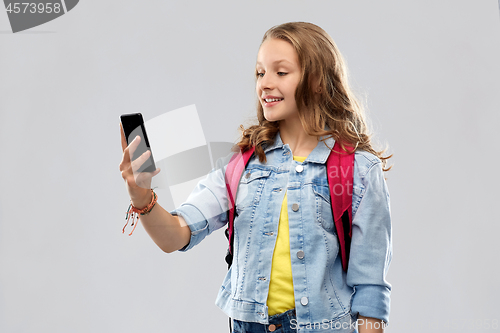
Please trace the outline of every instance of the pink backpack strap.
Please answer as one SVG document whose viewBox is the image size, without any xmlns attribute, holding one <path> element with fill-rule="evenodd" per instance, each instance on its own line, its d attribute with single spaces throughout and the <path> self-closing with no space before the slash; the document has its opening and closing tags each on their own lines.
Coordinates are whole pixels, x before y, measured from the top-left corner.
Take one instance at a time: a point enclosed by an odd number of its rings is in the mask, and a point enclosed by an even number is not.
<svg viewBox="0 0 500 333">
<path fill-rule="evenodd" d="M 352 199 L 353 185 L 354 153 L 348 153 L 343 150 L 338 142 L 336 141 L 327 161 L 327 172 L 331 201 L 333 216 L 340 248 L 341 260 L 344 271 L 347 271 L 352 233 Z M 347 149 L 352 149 L 352 147 L 346 146 Z"/>
<path fill-rule="evenodd" d="M 229 247 L 229 254 L 232 255 L 233 234 L 234 224 L 235 203 L 236 195 L 238 187 L 242 174 L 244 171 L 249 160 L 254 152 L 255 148 L 253 147 L 243 153 L 235 153 L 232 157 L 226 169 L 225 175 L 225 179 L 228 199 L 229 201 L 228 231 Z"/>
</svg>

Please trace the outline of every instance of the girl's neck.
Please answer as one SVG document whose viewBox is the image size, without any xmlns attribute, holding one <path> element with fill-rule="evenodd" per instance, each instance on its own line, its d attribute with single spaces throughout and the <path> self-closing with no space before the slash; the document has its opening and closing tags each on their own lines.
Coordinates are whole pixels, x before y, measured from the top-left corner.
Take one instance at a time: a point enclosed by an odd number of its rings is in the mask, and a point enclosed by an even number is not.
<svg viewBox="0 0 500 333">
<path fill-rule="evenodd" d="M 317 146 L 318 138 L 315 136 L 308 135 L 305 131 L 300 121 L 290 122 L 286 122 L 285 120 L 281 120 L 279 127 L 280 135 L 281 139 L 284 144 L 288 144 L 294 156 L 300 156 L 307 157 L 313 149 Z"/>
</svg>

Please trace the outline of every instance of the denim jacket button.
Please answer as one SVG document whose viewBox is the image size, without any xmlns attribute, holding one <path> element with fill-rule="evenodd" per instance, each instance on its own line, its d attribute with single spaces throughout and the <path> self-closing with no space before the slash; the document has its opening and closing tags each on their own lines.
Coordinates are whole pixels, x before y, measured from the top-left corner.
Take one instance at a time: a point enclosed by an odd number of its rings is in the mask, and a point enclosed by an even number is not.
<svg viewBox="0 0 500 333">
<path fill-rule="evenodd" d="M 299 204 L 295 203 L 292 205 L 292 210 L 295 212 L 299 210 Z"/>
<path fill-rule="evenodd" d="M 245 176 L 245 178 L 249 178 L 251 175 L 250 171 L 249 174 L 248 172 Z"/>
<path fill-rule="evenodd" d="M 269 325 L 269 328 L 268 328 L 270 332 L 271 332 L 275 331 L 276 327 L 274 324 Z"/>
<path fill-rule="evenodd" d="M 297 171 L 295 172 L 301 173 L 303 170 L 304 169 L 302 165 L 297 165 L 295 169 Z"/>
<path fill-rule="evenodd" d="M 303 251 L 301 250 L 297 252 L 297 255 L 298 259 L 303 259 L 304 257 L 305 256 Z"/>
<path fill-rule="evenodd" d="M 301 298 L 301 304 L 305 306 L 306 305 L 308 304 L 308 298 L 304 296 L 304 297 Z"/>
</svg>

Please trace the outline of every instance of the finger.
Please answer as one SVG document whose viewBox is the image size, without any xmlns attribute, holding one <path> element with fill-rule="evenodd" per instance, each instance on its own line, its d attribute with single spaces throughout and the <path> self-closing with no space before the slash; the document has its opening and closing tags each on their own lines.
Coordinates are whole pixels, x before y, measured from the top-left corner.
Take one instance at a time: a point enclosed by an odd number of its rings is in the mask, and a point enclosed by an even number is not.
<svg viewBox="0 0 500 333">
<path fill-rule="evenodd" d="M 132 169 L 134 173 L 141 168 L 141 167 L 149 158 L 151 154 L 152 153 L 148 150 L 132 162 Z"/>
<path fill-rule="evenodd" d="M 156 176 L 161 170 L 162 169 L 158 168 L 153 172 L 152 173 L 152 177 Z"/>
<path fill-rule="evenodd" d="M 124 160 L 126 157 L 129 161 L 134 158 L 134 153 L 140 143 L 141 139 L 139 136 L 136 136 L 125 149 L 124 152 Z"/>
<path fill-rule="evenodd" d="M 129 157 L 128 149 L 124 149 L 122 160 L 119 166 L 120 171 L 123 171 L 130 167 L 131 162 L 130 155 Z"/>
<path fill-rule="evenodd" d="M 138 136 L 136 136 L 128 146 L 129 150 L 129 153 L 132 155 L 138 145 L 139 145 L 140 141 L 140 137 Z M 127 142 L 121 122 L 120 123 L 121 141 L 122 149 L 124 152 L 127 147 Z"/>
<path fill-rule="evenodd" d="M 132 162 L 132 158 L 133 154 L 140 142 L 140 137 L 136 135 L 136 138 L 131 142 L 129 146 L 126 147 L 123 151 L 123 155 L 122 160 L 120 164 L 120 170 L 122 171 L 128 167 Z M 122 147 L 124 143 L 122 141 Z"/>
<path fill-rule="evenodd" d="M 125 136 L 121 122 L 120 123 L 120 127 L 121 141 L 122 151 L 124 151 L 127 146 L 127 144 Z"/>
</svg>

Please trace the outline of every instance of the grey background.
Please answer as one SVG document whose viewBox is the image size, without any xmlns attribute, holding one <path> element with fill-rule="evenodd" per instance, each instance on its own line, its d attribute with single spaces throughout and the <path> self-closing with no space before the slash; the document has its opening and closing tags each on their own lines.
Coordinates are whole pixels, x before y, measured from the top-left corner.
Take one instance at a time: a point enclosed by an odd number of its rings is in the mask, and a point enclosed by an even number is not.
<svg viewBox="0 0 500 333">
<path fill-rule="evenodd" d="M 71 12 L 51 22 L 22 33 L 11 34 L 6 12 L 0 9 L 0 332 L 226 332 L 228 318 L 213 304 L 227 268 L 224 261 L 226 243 L 221 229 L 188 253 L 163 254 L 139 225 L 132 238 L 121 234 L 128 197 L 117 167 L 122 157 L 117 123 L 121 113 L 142 112 L 147 120 L 168 111 L 195 103 L 208 141 L 235 141 L 238 126 L 254 116 L 253 64 L 262 35 L 271 25 L 298 20 L 314 22 L 329 32 L 347 60 L 354 88 L 365 100 L 379 143 L 389 143 L 394 167 L 387 175 L 393 213 L 394 257 L 388 277 L 393 286 L 390 332 L 487 332 L 486 323 L 500 320 L 498 220 L 495 210 L 499 196 L 498 157 L 500 28 L 498 2 L 493 0 L 355 1 L 81 1 Z"/>
</svg>

